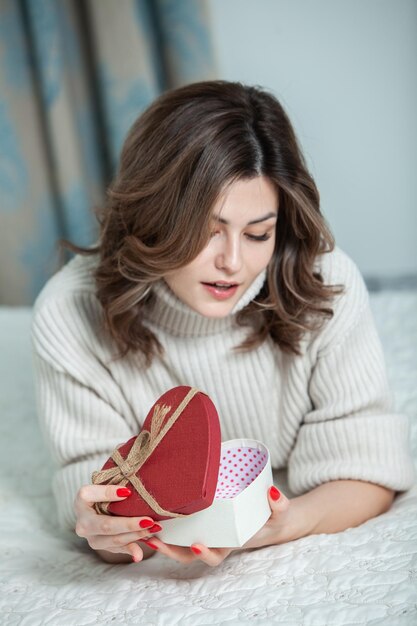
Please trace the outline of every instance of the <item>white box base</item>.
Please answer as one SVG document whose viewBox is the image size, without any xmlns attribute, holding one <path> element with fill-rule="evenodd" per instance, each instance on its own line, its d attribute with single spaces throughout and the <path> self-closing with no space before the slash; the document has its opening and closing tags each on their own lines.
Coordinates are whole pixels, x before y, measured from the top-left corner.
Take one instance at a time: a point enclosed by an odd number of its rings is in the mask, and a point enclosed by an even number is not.
<svg viewBox="0 0 417 626">
<path fill-rule="evenodd" d="M 227 448 L 238 447 L 250 447 L 267 453 L 267 461 L 265 466 L 253 482 L 232 499 L 215 499 L 210 507 L 183 518 L 174 518 L 162 521 L 163 530 L 154 535 L 166 543 L 181 546 L 189 546 L 194 543 L 201 543 L 209 547 L 241 547 L 264 525 L 271 515 L 267 492 L 273 482 L 269 451 L 261 442 L 250 439 L 236 439 L 224 442 L 221 447 L 222 455 Z"/>
</svg>

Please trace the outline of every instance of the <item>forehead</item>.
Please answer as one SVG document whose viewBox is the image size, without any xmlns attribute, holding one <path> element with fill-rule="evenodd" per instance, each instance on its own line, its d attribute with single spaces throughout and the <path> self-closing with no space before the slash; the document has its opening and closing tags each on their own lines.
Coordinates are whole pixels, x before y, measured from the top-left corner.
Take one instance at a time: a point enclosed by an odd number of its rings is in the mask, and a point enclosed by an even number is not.
<svg viewBox="0 0 417 626">
<path fill-rule="evenodd" d="M 225 187 L 224 191 L 220 195 L 213 208 L 213 217 L 217 220 L 224 223 L 244 221 L 246 223 L 258 221 L 262 218 L 270 219 L 277 214 L 278 208 L 278 194 L 275 185 L 267 178 L 263 176 L 259 176 L 249 179 L 242 179 L 234 181 Z"/>
</svg>

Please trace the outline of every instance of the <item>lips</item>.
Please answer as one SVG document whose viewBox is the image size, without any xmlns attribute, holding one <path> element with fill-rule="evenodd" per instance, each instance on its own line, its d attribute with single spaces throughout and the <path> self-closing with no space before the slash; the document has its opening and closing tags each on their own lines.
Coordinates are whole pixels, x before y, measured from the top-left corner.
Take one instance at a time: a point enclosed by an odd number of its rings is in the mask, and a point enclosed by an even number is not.
<svg viewBox="0 0 417 626">
<path fill-rule="evenodd" d="M 203 282 L 202 284 L 204 285 L 213 287 L 227 290 L 228 289 L 239 286 L 238 285 L 238 283 L 222 281 L 218 281 L 214 282 Z"/>
<path fill-rule="evenodd" d="M 213 297 L 217 300 L 225 300 L 234 296 L 239 286 L 238 283 L 222 281 L 217 281 L 215 282 L 203 282 L 201 283 L 208 292 Z"/>
</svg>

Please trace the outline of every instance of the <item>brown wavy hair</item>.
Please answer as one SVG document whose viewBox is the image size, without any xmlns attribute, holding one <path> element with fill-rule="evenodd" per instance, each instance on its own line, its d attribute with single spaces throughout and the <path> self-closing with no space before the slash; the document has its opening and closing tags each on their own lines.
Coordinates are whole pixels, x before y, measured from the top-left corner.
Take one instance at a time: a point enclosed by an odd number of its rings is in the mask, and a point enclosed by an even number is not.
<svg viewBox="0 0 417 626">
<path fill-rule="evenodd" d="M 307 167 L 289 118 L 276 98 L 265 90 L 236 82 L 207 81 L 192 84 L 164 93 L 133 123 L 123 146 L 118 172 L 108 190 L 106 204 L 96 213 L 101 227 L 98 244 L 91 248 L 81 248 L 65 240 L 64 245 L 79 254 L 98 254 L 98 263 L 95 273 L 98 299 L 103 307 L 105 328 L 116 342 L 122 357 L 130 351 L 142 351 L 149 365 L 156 353 L 162 354 L 163 348 L 158 339 L 143 322 L 145 310 L 153 300 L 152 285 L 170 271 L 190 263 L 206 246 L 210 236 L 210 215 L 215 202 L 227 185 L 236 180 L 264 175 L 276 186 L 279 200 L 276 243 L 264 286 L 257 298 L 238 314 L 237 322 L 250 328 L 247 339 L 237 348 L 247 350 L 255 348 L 268 336 L 286 353 L 300 354 L 300 340 L 306 332 L 319 328 L 323 321 L 334 314 L 329 303 L 342 286 L 326 285 L 314 266 L 318 256 L 335 248 L 333 238 L 320 211 L 319 193 Z"/>
</svg>

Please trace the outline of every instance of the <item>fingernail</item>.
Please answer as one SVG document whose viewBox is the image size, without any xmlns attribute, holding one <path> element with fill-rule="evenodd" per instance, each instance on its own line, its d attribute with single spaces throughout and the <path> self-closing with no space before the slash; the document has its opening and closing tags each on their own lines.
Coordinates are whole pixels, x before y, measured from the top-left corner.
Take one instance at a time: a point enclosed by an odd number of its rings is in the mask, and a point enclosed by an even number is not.
<svg viewBox="0 0 417 626">
<path fill-rule="evenodd" d="M 192 546 L 191 545 L 191 550 L 197 555 L 201 554 L 201 550 L 199 548 Z"/>
<path fill-rule="evenodd" d="M 131 490 L 125 487 L 124 487 L 117 489 L 116 493 L 118 497 L 127 497 L 131 495 Z"/>
<path fill-rule="evenodd" d="M 159 524 L 155 524 L 150 528 L 150 532 L 154 532 L 152 533 L 158 532 L 162 530 L 162 528 Z"/>
<path fill-rule="evenodd" d="M 150 547 L 156 550 L 158 550 L 158 546 L 157 546 L 148 540 L 142 539 L 138 540 L 143 542 Z"/>
<path fill-rule="evenodd" d="M 280 498 L 281 494 L 278 489 L 274 486 L 272 486 L 269 491 L 271 498 L 275 501 L 276 501 Z"/>
<path fill-rule="evenodd" d="M 142 528 L 150 528 L 155 523 L 151 520 L 146 520 L 146 519 L 144 520 L 140 520 L 139 522 L 139 526 Z"/>
</svg>

